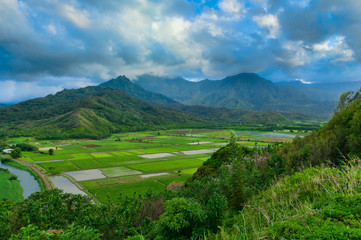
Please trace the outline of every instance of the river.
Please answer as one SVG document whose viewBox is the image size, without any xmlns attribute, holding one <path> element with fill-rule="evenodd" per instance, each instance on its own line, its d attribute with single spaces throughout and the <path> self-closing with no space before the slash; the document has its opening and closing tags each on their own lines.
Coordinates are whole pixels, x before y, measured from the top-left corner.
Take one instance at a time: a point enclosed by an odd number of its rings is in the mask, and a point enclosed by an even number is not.
<svg viewBox="0 0 361 240">
<path fill-rule="evenodd" d="M 29 172 L 21 170 L 11 166 L 4 164 L 0 162 L 0 168 L 4 168 L 7 169 L 13 174 L 17 176 L 18 180 L 20 180 L 20 184 L 23 190 L 22 196 L 23 194 L 24 199 L 28 198 L 32 193 L 41 191 L 39 184 L 36 180 Z"/>
</svg>

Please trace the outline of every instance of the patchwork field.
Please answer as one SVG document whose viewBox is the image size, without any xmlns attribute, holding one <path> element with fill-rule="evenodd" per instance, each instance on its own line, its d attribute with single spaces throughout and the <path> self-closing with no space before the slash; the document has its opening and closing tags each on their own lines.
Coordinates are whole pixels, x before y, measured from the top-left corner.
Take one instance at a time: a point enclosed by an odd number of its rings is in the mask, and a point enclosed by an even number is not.
<svg viewBox="0 0 361 240">
<path fill-rule="evenodd" d="M 148 189 L 157 192 L 164 191 L 168 185 L 174 182 L 185 182 L 211 155 L 214 151 L 227 144 L 231 130 L 187 130 L 176 130 L 114 134 L 110 138 L 99 140 L 65 140 L 43 141 L 33 139 L 23 140 L 34 144 L 44 151 L 35 152 L 23 152 L 24 160 L 31 162 L 43 170 L 45 174 L 57 176 L 61 174 L 62 178 L 50 177 L 57 187 L 71 184 L 80 188 L 101 202 L 105 202 L 134 194 L 144 194 Z M 236 133 L 241 144 L 252 147 L 265 147 L 274 142 L 291 141 L 295 134 L 283 131 L 278 134 L 271 134 L 264 132 L 252 131 L 254 132 L 238 131 Z M 47 149 L 54 148 L 54 155 L 48 155 Z M 19 142 L 19 139 L 9 139 L 15 143 Z M 64 177 L 70 180 L 65 182 Z"/>
</svg>

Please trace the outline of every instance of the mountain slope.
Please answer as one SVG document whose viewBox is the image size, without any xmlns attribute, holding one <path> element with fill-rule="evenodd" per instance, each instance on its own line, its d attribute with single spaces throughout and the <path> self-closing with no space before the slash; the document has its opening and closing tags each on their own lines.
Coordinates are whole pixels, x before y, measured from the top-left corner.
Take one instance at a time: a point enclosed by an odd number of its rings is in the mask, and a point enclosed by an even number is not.
<svg viewBox="0 0 361 240">
<path fill-rule="evenodd" d="M 326 100 L 337 101 L 342 93 L 349 91 L 354 91 L 358 90 L 361 86 L 361 81 L 338 82 L 324 83 L 315 83 L 305 84 L 299 81 L 290 81 L 288 82 L 278 82 L 277 85 L 283 86 L 290 87 L 299 92 L 301 92 L 306 95 L 312 99 L 319 100 Z"/>
<path fill-rule="evenodd" d="M 172 99 L 165 96 L 164 95 L 153 92 L 147 91 L 143 88 L 136 84 L 132 83 L 129 79 L 124 76 L 120 76 L 118 77 L 110 80 L 99 85 L 99 86 L 117 88 L 115 89 L 120 89 L 135 97 L 146 101 L 153 104 L 162 105 L 176 104 L 177 102 Z"/>
<path fill-rule="evenodd" d="M 119 77 L 100 84 L 101 85 L 123 90 L 133 96 L 154 104 L 171 109 L 192 114 L 209 121 L 218 121 L 230 123 L 244 124 L 248 124 L 252 123 L 261 124 L 290 123 L 290 120 L 286 117 L 280 114 L 271 112 L 254 111 L 235 109 L 219 108 L 197 105 L 185 105 L 177 102 L 161 94 L 148 91 L 136 84 L 131 82 L 129 79 L 124 76 L 119 76 Z M 187 81 L 183 80 L 186 85 L 190 83 Z M 304 117 L 299 115 L 296 117 Z"/>
<path fill-rule="evenodd" d="M 311 115 L 315 117 L 327 118 L 330 117 L 335 106 L 335 102 L 316 102 L 305 95 L 298 92 L 288 87 L 280 86 L 262 78 L 255 74 L 243 73 L 234 76 L 228 77 L 222 80 L 217 81 L 205 80 L 198 82 L 190 82 L 180 78 L 171 79 L 169 78 L 162 78 L 146 75 L 140 76 L 136 82 L 138 84 L 147 90 L 160 93 L 186 104 L 197 104 L 216 107 L 223 107 L 247 110 L 247 109 L 256 110 L 299 113 Z"/>
<path fill-rule="evenodd" d="M 88 87 L 84 88 L 71 90 L 64 90 L 56 94 L 23 102 L 12 106 L 0 109 L 1 128 L 6 129 L 10 134 L 27 135 L 35 135 L 42 138 L 50 138 L 87 137 L 98 138 L 108 136 L 111 132 L 142 130 L 164 127 L 189 126 L 203 122 L 200 118 L 185 113 L 159 107 L 133 97 L 122 90 L 102 87 Z"/>
</svg>

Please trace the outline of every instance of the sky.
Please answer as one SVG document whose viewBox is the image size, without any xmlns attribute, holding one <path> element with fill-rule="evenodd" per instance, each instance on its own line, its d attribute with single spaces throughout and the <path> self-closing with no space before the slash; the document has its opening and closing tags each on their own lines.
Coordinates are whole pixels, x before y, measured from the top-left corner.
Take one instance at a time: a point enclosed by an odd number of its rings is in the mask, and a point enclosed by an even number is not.
<svg viewBox="0 0 361 240">
<path fill-rule="evenodd" d="M 13 103 L 57 92 L 65 88 L 76 88 L 98 84 L 123 74 L 132 79 L 143 74 L 180 77 L 195 81 L 203 79 L 220 79 L 243 72 L 254 72 L 271 81 L 333 82 L 361 80 L 361 0 L 105 0 L 0 0 L 0 103 Z"/>
</svg>

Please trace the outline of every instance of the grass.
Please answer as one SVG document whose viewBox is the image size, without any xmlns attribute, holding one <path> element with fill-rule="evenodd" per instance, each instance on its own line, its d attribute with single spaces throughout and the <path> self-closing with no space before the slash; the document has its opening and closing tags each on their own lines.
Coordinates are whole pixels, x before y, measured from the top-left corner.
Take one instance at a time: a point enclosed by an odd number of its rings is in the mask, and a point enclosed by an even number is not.
<svg viewBox="0 0 361 240">
<path fill-rule="evenodd" d="M 183 175 L 179 176 L 166 178 L 157 179 L 156 181 L 163 184 L 167 186 L 168 185 L 173 182 L 185 182 L 192 176 L 190 175 Z"/>
<path fill-rule="evenodd" d="M 162 161 L 161 164 L 157 162 L 140 164 L 128 165 L 128 167 L 145 172 L 157 172 L 169 170 L 187 168 L 198 166 L 202 165 L 203 161 L 198 159 L 184 159 L 182 160 Z"/>
<path fill-rule="evenodd" d="M 54 160 L 65 159 L 69 159 L 73 157 L 69 154 L 59 154 L 59 155 L 55 153 L 54 155 L 49 155 L 45 154 L 47 155 L 42 154 L 39 156 L 35 156 L 30 158 L 34 161 L 43 161 Z"/>
<path fill-rule="evenodd" d="M 191 175 L 195 173 L 196 172 L 198 168 L 190 168 L 188 169 L 184 169 L 180 170 L 181 172 L 179 173 L 183 174 L 187 174 Z M 179 171 L 173 171 L 177 173 Z"/>
<path fill-rule="evenodd" d="M 304 234 L 313 232 L 320 233 L 314 230 L 322 225 L 324 220 L 320 219 L 314 219 L 313 216 L 317 216 L 324 207 L 337 204 L 338 199 L 351 199 L 357 196 L 361 196 L 360 181 L 361 183 L 361 160 L 355 160 L 350 166 L 346 166 L 342 169 L 321 167 L 319 168 L 309 168 L 302 172 L 281 179 L 269 189 L 260 193 L 247 203 L 241 213 L 236 216 L 236 228 L 227 230 L 238 239 L 278 239 L 283 238 L 281 234 L 289 234 L 296 231 L 304 231 Z M 337 210 L 335 209 L 328 213 L 326 219 L 328 219 L 332 213 L 339 213 L 337 221 L 342 220 L 341 209 Z M 341 223 L 338 228 L 346 227 L 353 222 Z M 314 235 L 308 239 L 328 239 Z M 297 226 L 293 225 L 293 219 L 296 219 Z M 357 210 L 354 208 L 350 210 L 356 214 Z M 347 239 L 347 234 L 345 234 L 343 239 Z M 322 231 L 328 228 L 325 225 Z M 328 224 L 334 224 L 333 220 Z M 287 236 L 286 238 L 294 238 L 291 236 Z M 303 226 L 299 225 L 302 221 Z M 305 221 L 301 219 L 310 219 Z M 279 231 L 282 227 L 282 232 Z M 314 220 L 317 220 L 315 224 Z"/>
<path fill-rule="evenodd" d="M 106 168 L 101 169 L 104 174 L 109 177 L 116 177 L 130 175 L 134 175 L 141 174 L 141 172 L 131 169 L 121 166 L 118 167 Z"/>
<path fill-rule="evenodd" d="M 72 160 L 71 162 L 76 166 L 81 169 L 92 169 L 100 167 L 104 166 L 103 165 L 103 164 L 96 161 L 92 159 L 81 159 L 77 160 Z"/>
<path fill-rule="evenodd" d="M 134 182 L 138 181 L 142 181 L 145 180 L 141 177 L 139 176 L 141 175 L 127 175 L 129 176 L 124 176 L 118 177 L 118 180 L 122 183 Z"/>
<path fill-rule="evenodd" d="M 99 158 L 103 158 L 112 157 L 112 155 L 107 153 L 92 153 L 91 155 L 94 157 Z"/>
<path fill-rule="evenodd" d="M 105 185 L 118 184 L 119 182 L 120 181 L 116 178 L 105 178 L 101 179 L 90 180 L 79 182 L 86 188 L 90 188 L 97 187 Z"/>
<path fill-rule="evenodd" d="M 164 186 L 161 184 L 151 180 L 147 181 L 143 181 L 130 183 L 127 183 L 119 185 L 103 187 L 96 188 L 92 188 L 88 190 L 90 192 L 102 203 L 110 202 L 115 201 L 121 197 L 130 196 L 134 194 L 138 194 L 143 195 L 148 191 L 153 191 L 151 192 L 158 193 L 164 191 Z"/>
<path fill-rule="evenodd" d="M 79 168 L 73 165 L 71 162 L 67 161 L 63 161 L 61 162 L 54 162 L 38 163 L 38 165 L 44 168 L 49 172 L 53 174 L 59 173 L 61 172 L 74 171 L 79 170 Z"/>
<path fill-rule="evenodd" d="M 72 156 L 71 160 L 81 159 L 85 159 L 92 158 L 90 154 L 86 153 L 78 153 L 76 154 L 72 154 Z"/>
<path fill-rule="evenodd" d="M 23 199 L 22 193 L 23 191 L 22 187 L 20 185 L 20 181 L 18 180 L 10 180 L 10 177 L 15 176 L 9 172 L 4 169 L 0 168 L 0 200 L 6 199 L 9 200 L 16 202 L 22 201 Z"/>
</svg>

